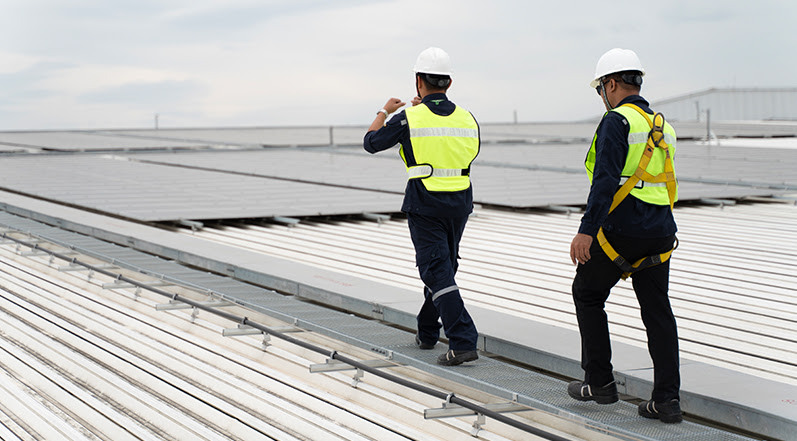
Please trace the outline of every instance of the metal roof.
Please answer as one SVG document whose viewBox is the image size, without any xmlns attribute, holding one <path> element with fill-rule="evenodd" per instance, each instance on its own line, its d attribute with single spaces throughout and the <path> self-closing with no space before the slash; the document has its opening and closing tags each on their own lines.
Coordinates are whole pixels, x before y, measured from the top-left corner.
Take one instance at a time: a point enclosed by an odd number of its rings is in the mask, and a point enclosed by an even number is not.
<svg viewBox="0 0 797 441">
<path fill-rule="evenodd" d="M 400 204 L 400 188 L 366 192 L 358 188 L 370 175 L 378 185 L 391 185 L 393 169 L 404 180 L 401 162 L 388 152 L 372 157 L 358 149 L 335 148 L 327 150 L 273 149 L 205 154 L 189 153 L 103 156 L 91 154 L 0 156 L 0 186 L 55 201 L 140 220 L 209 219 L 284 216 L 301 201 L 308 217 L 323 213 L 318 206 L 343 207 L 331 213 L 394 212 Z M 796 256 L 794 205 L 727 201 L 712 207 L 681 204 L 675 208 L 682 242 L 674 260 L 671 293 L 679 323 L 685 357 L 794 385 L 797 310 L 795 274 L 789 262 Z M 531 323 L 542 323 L 575 330 L 569 288 L 573 269 L 565 252 L 579 221 L 577 215 L 523 210 L 515 212 L 482 207 L 469 224 L 463 244 L 460 283 L 468 303 Z M 400 219 L 379 223 L 310 220 L 289 228 L 268 223 L 212 224 L 194 235 L 254 250 L 264 258 L 274 255 L 330 269 L 334 272 L 419 290 L 405 224 Z M 795 150 L 681 143 L 678 152 L 682 195 L 701 185 L 712 192 L 694 195 L 700 199 L 762 194 L 783 194 L 794 199 Z M 569 194 L 557 194 L 543 185 L 564 176 L 582 183 L 558 184 L 587 190 L 580 166 L 586 146 L 485 144 L 474 172 L 474 184 L 488 193 L 479 200 L 502 197 L 512 200 L 501 205 L 565 203 Z M 630 287 L 622 284 L 616 288 L 607 306 L 618 341 L 639 347 L 645 339 Z M 487 175 L 498 168 L 491 180 L 510 179 L 511 193 L 503 184 L 494 189 L 477 174 Z M 544 201 L 532 202 L 528 194 L 539 188 Z M 342 190 L 337 201 L 325 193 L 327 188 Z M 384 209 L 375 208 L 374 195 L 384 197 Z M 277 178 L 262 175 L 259 167 L 283 175 Z M 347 179 L 341 182 L 340 172 L 355 169 Z M 572 205 L 584 204 L 584 192 Z M 164 162 L 160 164 L 137 162 L 144 159 Z M 344 205 L 354 199 L 364 204 Z M 306 185 L 306 194 L 295 190 Z M 190 163 L 202 157 L 200 166 Z"/>
<path fill-rule="evenodd" d="M 191 309 L 168 308 L 174 305 L 150 292 L 122 284 L 111 277 L 43 257 L 15 251 L 14 242 L 0 244 L 0 273 L 3 277 L 0 356 L 0 438 L 7 440 L 173 440 L 246 441 L 265 439 L 284 440 L 445 440 L 471 438 L 471 422 L 463 419 L 423 419 L 423 409 L 440 405 L 429 397 L 370 375 L 353 388 L 351 374 L 345 370 L 315 373 L 307 367 L 326 365 L 325 357 L 276 338 L 265 340 L 263 334 L 234 336 L 235 324 L 207 313 L 191 314 Z M 116 272 L 189 298 L 198 295 L 190 288 L 136 271 L 129 263 L 174 275 L 220 293 L 267 297 L 289 304 L 280 295 L 122 248 Z M 228 305 L 224 311 L 249 315 L 250 319 L 314 344 L 330 345 L 352 357 L 371 359 L 372 353 L 245 308 Z M 540 438 L 492 421 L 479 438 L 498 441 Z M 429 388 L 438 388 L 443 379 L 429 380 L 430 373 L 396 365 L 391 373 Z M 352 322 L 350 316 L 315 307 L 328 318 L 337 314 L 340 322 Z M 80 255 L 80 260 L 108 267 L 107 262 Z M 458 395 L 471 400 L 465 388 L 457 388 Z M 496 399 L 480 391 L 475 399 Z M 597 434 L 578 439 L 608 439 Z M 718 430 L 712 439 L 725 439 Z M 557 428 L 545 427 L 545 431 L 559 433 Z M 372 331 L 381 324 L 367 323 Z M 573 423 L 553 423 L 560 428 Z M 304 304 L 305 313 L 314 307 Z M 746 439 L 726 433 L 736 440 Z"/>
<path fill-rule="evenodd" d="M 710 110 L 710 118 L 715 121 L 720 120 L 788 120 L 793 121 L 797 119 L 797 88 L 711 88 L 702 91 L 659 101 L 653 103 L 653 107 L 673 119 L 688 121 L 706 121 L 709 117 L 706 112 Z"/>
<path fill-rule="evenodd" d="M 25 378 L 24 387 L 7 387 L 11 399 L 38 404 L 25 408 L 0 408 L 7 436 L 73 427 L 66 437 L 86 435 L 119 439 L 154 439 L 165 434 L 176 439 L 251 439 L 255 437 L 329 439 L 459 439 L 467 431 L 487 440 L 534 439 L 529 433 L 555 439 L 535 427 L 485 425 L 479 419 L 470 427 L 457 420 L 445 425 L 417 422 L 422 403 L 415 391 L 447 400 L 442 409 L 426 409 L 424 417 L 458 410 L 449 404 L 462 402 L 455 394 L 490 401 L 486 404 L 528 410 L 521 419 L 501 418 L 506 423 L 540 418 L 572 437 L 657 441 L 675 436 L 683 440 L 745 440 L 750 438 L 688 421 L 678 425 L 651 424 L 637 415 L 634 403 L 620 402 L 612 406 L 587 406 L 565 396 L 566 382 L 485 356 L 470 365 L 454 369 L 434 365 L 435 352 L 417 349 L 407 331 L 282 295 L 227 278 L 184 267 L 172 261 L 2 212 L 0 224 L 10 227 L 3 235 L 1 271 L 13 285 L 11 297 L 0 294 L 4 331 L 0 346 L 14 355 L 0 362 L 17 379 Z M 310 372 L 335 371 L 335 360 L 374 361 L 390 367 L 398 387 L 370 376 L 378 371 L 358 372 L 346 386 L 344 374 L 312 381 L 301 369 L 321 354 L 330 358 L 310 366 Z M 149 232 L 201 252 L 200 239 L 128 224 L 127 232 Z M 232 248 L 213 246 L 227 256 L 248 254 Z M 220 335 L 239 335 L 243 340 L 218 343 Z M 37 413 L 41 427 L 29 428 L 34 418 L 27 409 Z M 281 341 L 300 343 L 304 352 L 287 347 Z M 190 261 L 200 257 L 181 251 Z M 319 276 L 324 272 L 309 270 L 310 276 Z"/>
<path fill-rule="evenodd" d="M 787 383 L 797 381 L 797 281 L 797 273 L 790 262 L 797 257 L 797 206 L 785 203 L 750 203 L 722 207 L 678 207 L 675 212 L 680 244 L 672 259 L 670 296 L 678 322 L 684 357 Z M 481 208 L 470 219 L 461 244 L 461 259 L 457 280 L 467 303 L 531 320 L 576 330 L 570 289 L 574 270 L 568 254 L 570 241 L 577 230 L 581 216 L 551 213 L 521 213 Z M 305 221 L 290 228 L 269 223 L 251 224 L 243 223 L 210 225 L 191 235 L 421 292 L 422 286 L 414 266 L 414 255 L 405 220 L 397 219 L 378 223 L 370 221 Z M 616 340 L 644 347 L 646 337 L 630 282 L 620 283 L 613 291 L 606 307 Z"/>
</svg>

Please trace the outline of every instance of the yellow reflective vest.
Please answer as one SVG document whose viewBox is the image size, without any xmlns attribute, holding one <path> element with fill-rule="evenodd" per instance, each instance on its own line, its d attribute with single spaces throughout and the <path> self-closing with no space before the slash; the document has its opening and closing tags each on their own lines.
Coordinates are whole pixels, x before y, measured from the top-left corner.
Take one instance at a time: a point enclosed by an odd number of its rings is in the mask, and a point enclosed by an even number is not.
<svg viewBox="0 0 797 441">
<path fill-rule="evenodd" d="M 407 168 L 409 179 L 421 179 L 427 191 L 453 192 L 465 190 L 470 187 L 470 165 L 478 154 L 480 145 L 478 125 L 469 111 L 457 106 L 452 114 L 445 116 L 435 114 L 423 103 L 405 110 L 410 133 L 410 141 L 414 163 L 409 163 L 402 144 L 399 152 Z"/>
<path fill-rule="evenodd" d="M 629 150 L 618 186 L 623 184 L 629 176 L 633 176 L 640 163 L 641 158 L 646 148 L 651 127 L 647 119 L 632 107 L 624 105 L 611 110 L 624 116 L 629 123 L 629 131 L 628 140 Z M 658 205 L 671 205 L 665 183 L 652 183 L 640 181 L 629 193 L 633 196 L 647 203 Z M 658 148 L 653 151 L 652 157 L 646 169 L 647 172 L 654 176 L 664 172 L 665 154 L 664 150 Z M 670 157 L 674 158 L 676 146 L 676 134 L 673 128 L 669 123 L 665 122 L 663 127 L 664 139 L 669 148 Z M 593 140 L 585 162 L 585 166 L 591 184 L 595 162 L 597 133 Z M 677 200 L 677 188 L 674 197 L 673 203 Z"/>
</svg>

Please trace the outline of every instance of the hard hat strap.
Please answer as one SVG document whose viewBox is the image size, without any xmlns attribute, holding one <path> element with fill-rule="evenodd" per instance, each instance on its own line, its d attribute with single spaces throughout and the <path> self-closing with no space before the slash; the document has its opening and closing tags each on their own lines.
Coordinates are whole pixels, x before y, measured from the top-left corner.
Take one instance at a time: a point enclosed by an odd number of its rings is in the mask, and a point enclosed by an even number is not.
<svg viewBox="0 0 797 441">
<path fill-rule="evenodd" d="M 602 98 L 607 109 L 608 110 L 610 110 L 614 108 L 609 101 L 607 96 L 606 93 L 606 89 L 604 81 L 604 77 L 600 79 L 601 92 Z"/>
</svg>

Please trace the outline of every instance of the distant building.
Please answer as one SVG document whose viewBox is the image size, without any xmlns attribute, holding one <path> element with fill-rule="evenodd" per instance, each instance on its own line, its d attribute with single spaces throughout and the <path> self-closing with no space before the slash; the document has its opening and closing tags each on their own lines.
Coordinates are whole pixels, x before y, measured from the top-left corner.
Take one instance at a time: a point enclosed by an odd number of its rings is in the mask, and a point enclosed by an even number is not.
<svg viewBox="0 0 797 441">
<path fill-rule="evenodd" d="M 743 121 L 780 120 L 797 121 L 797 88 L 711 88 L 706 90 L 659 101 L 652 102 L 652 106 L 656 111 L 661 112 L 671 121 L 705 121 L 709 113 L 711 121 Z"/>
</svg>

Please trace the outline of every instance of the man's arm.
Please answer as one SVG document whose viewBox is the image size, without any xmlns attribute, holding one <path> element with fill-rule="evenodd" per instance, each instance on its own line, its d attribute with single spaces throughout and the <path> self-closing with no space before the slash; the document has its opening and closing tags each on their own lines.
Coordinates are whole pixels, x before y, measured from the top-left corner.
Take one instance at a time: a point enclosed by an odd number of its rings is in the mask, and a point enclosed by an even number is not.
<svg viewBox="0 0 797 441">
<path fill-rule="evenodd" d="M 392 147 L 401 142 L 402 136 L 406 136 L 406 122 L 402 112 L 385 124 L 387 117 L 384 112 L 379 111 L 364 137 L 363 144 L 365 150 L 372 154 Z M 384 109 L 388 113 L 393 113 L 406 103 L 396 98 L 391 98 L 385 105 Z"/>
<path fill-rule="evenodd" d="M 607 218 L 610 206 L 619 183 L 620 175 L 624 166 L 628 152 L 627 142 L 629 129 L 627 120 L 619 114 L 609 112 L 598 129 L 598 139 L 596 145 L 596 157 L 592 183 L 586 208 L 577 234 L 571 243 L 570 257 L 573 263 L 584 263 L 591 258 L 589 251 L 594 237 Z"/>
<path fill-rule="evenodd" d="M 386 112 L 379 111 L 376 116 L 374 120 L 368 130 L 368 132 L 379 130 L 380 128 L 384 126 L 389 114 L 393 113 L 397 110 L 405 105 L 406 103 L 397 98 L 390 98 L 387 102 L 383 108 Z"/>
</svg>

